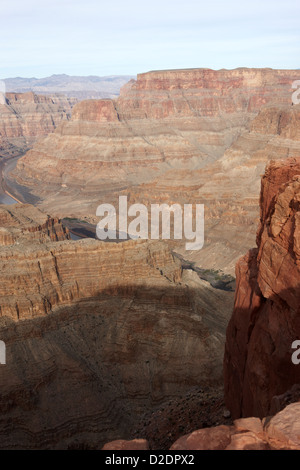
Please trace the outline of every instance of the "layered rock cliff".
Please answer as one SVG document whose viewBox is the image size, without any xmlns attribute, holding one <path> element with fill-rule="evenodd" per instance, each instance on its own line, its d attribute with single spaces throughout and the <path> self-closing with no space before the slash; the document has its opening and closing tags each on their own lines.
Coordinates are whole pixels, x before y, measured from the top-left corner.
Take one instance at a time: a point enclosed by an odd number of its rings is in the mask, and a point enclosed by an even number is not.
<svg viewBox="0 0 300 470">
<path fill-rule="evenodd" d="M 283 394 L 300 382 L 300 367 L 292 362 L 292 343 L 300 338 L 300 253 L 299 249 L 300 233 L 300 157 L 270 162 L 262 181 L 260 204 L 261 208 L 260 223 L 257 235 L 257 248 L 251 250 L 237 263 L 236 270 L 237 284 L 234 311 L 227 330 L 224 364 L 225 386 L 225 397 L 227 405 L 234 417 L 249 416 L 265 416 L 271 413 L 279 395 Z"/>
<path fill-rule="evenodd" d="M 298 78 L 298 71 L 263 69 L 210 70 L 206 69 L 163 71 L 142 74 L 124 86 L 118 100 L 83 101 L 74 107 L 71 121 L 63 123 L 54 133 L 43 139 L 20 160 L 12 176 L 43 199 L 42 206 L 56 215 L 87 215 L 93 222 L 97 206 L 103 202 L 115 203 L 119 194 L 128 194 L 132 202 L 149 204 L 153 202 L 204 203 L 206 208 L 206 241 L 201 253 L 191 253 L 189 258 L 207 268 L 223 269 L 232 273 L 237 259 L 255 241 L 255 228 L 258 217 L 258 205 L 260 178 L 267 160 L 276 156 L 295 155 L 299 149 L 299 106 L 292 106 L 292 82 Z M 239 233 L 239 241 L 234 240 Z"/>
<path fill-rule="evenodd" d="M 164 427 L 163 413 L 155 414 L 157 435 L 154 439 L 147 427 L 129 441 L 119 440 L 107 443 L 102 450 L 157 449 L 157 442 L 170 443 L 162 448 L 178 451 L 201 450 L 300 450 L 300 444 L 300 365 L 292 357 L 295 353 L 294 341 L 300 339 L 300 157 L 282 160 L 272 161 L 267 167 L 261 183 L 260 206 L 260 222 L 257 232 L 257 247 L 250 250 L 236 265 L 236 277 L 237 283 L 234 310 L 227 329 L 224 363 L 225 402 L 231 413 L 234 423 L 225 423 L 210 427 L 203 426 L 201 420 L 201 404 L 198 405 L 198 428 L 175 439 L 167 441 L 170 434 Z M 181 423 L 182 415 L 191 422 L 189 415 L 190 404 L 186 399 L 177 415 L 177 421 Z M 282 115 L 282 126 L 279 132 L 284 132 L 288 115 Z M 167 410 L 174 426 L 172 413 L 174 405 Z M 278 132 L 278 121 L 275 125 Z M 299 352 L 295 355 L 299 360 Z M 229 418 L 231 414 L 223 414 Z"/>
<path fill-rule="evenodd" d="M 231 293 L 216 290 L 189 270 L 182 271 L 181 265 L 164 243 L 141 240 L 118 243 L 106 243 L 90 239 L 71 242 L 59 220 L 47 216 L 31 205 L 1 206 L 0 285 L 1 304 L 0 317 L 0 339 L 6 343 L 6 365 L 0 366 L 0 448 L 100 448 L 107 441 L 131 434 L 143 415 L 169 399 L 186 393 L 192 386 L 219 386 L 222 379 L 222 359 L 226 326 L 231 309 Z"/>
<path fill-rule="evenodd" d="M 16 173 L 19 179 L 28 184 L 38 184 L 42 180 L 50 186 L 46 188 L 51 194 L 50 185 L 59 188 L 62 183 L 68 185 L 70 192 L 79 186 L 87 192 L 105 187 L 109 178 L 110 190 L 114 185 L 118 188 L 146 181 L 172 167 L 186 169 L 202 168 L 219 158 L 241 132 L 247 128 L 250 119 L 254 117 L 262 106 L 269 103 L 284 104 L 291 103 L 291 85 L 297 75 L 297 71 L 280 71 L 265 69 L 240 69 L 229 71 L 224 70 L 216 71 L 204 69 L 196 69 L 146 73 L 138 75 L 137 81 L 132 80 L 121 89 L 120 97 L 116 100 L 85 101 L 80 103 L 75 107 L 71 121 L 59 127 L 55 133 L 42 141 L 20 161 Z M 44 180 L 46 168 L 51 171 Z"/>
<path fill-rule="evenodd" d="M 25 93 L 6 93 L 5 98 L 5 103 L 0 105 L 0 156 L 15 156 L 26 152 L 34 143 L 37 139 L 46 135 L 51 132 L 64 120 L 68 120 L 71 115 L 71 110 L 76 101 L 75 99 L 67 98 L 61 95 L 47 96 L 36 95 L 32 92 Z"/>
<path fill-rule="evenodd" d="M 5 246 L 18 245 L 21 243 L 43 243 L 49 241 L 61 241 L 70 239 L 69 232 L 61 223 L 58 218 L 53 218 L 30 205 L 14 205 L 8 208 L 6 205 L 0 205 L 0 246 Z"/>
</svg>

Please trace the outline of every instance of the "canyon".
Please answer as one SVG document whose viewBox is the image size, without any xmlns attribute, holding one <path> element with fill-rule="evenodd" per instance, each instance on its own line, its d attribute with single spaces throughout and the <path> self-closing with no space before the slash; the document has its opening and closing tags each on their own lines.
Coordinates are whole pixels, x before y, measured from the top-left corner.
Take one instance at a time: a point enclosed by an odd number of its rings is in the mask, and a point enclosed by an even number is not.
<svg viewBox="0 0 300 470">
<path fill-rule="evenodd" d="M 300 449 L 297 419 L 299 412 L 299 367 L 291 361 L 293 341 L 299 339 L 300 224 L 300 106 L 291 102 L 293 81 L 298 79 L 298 70 L 242 69 L 228 70 L 193 69 L 147 72 L 126 83 L 117 99 L 87 100 L 77 103 L 71 98 L 7 93 L 6 104 L 0 105 L 1 153 L 11 165 L 0 167 L 4 189 L 29 204 L 0 205 L 0 339 L 6 343 L 6 365 L 0 365 L 0 440 L 2 449 L 174 449 Z M 117 243 L 88 238 L 71 241 L 73 222 L 91 235 L 97 222 L 96 209 L 102 202 L 117 206 L 119 195 L 127 196 L 129 203 L 205 204 L 205 240 L 203 249 L 192 252 L 184 250 L 185 240 L 127 240 Z M 231 291 L 236 274 L 236 292 Z"/>
<path fill-rule="evenodd" d="M 1 449 L 44 449 L 101 448 L 105 441 L 131 435 L 145 413 L 151 411 L 171 398 L 178 398 L 200 384 L 209 388 L 219 387 L 222 381 L 222 361 L 226 328 L 232 308 L 232 293 L 214 289 L 194 272 L 188 269 L 183 270 L 180 262 L 162 241 L 130 240 L 120 243 L 107 243 L 90 239 L 71 241 L 68 231 L 57 218 L 53 218 L 31 205 L 19 205 L 0 207 L 0 246 L 1 284 L 0 335 L 6 346 L 6 366 L 0 366 L 0 399 Z"/>
<path fill-rule="evenodd" d="M 25 93 L 6 93 L 4 102 L 0 104 L 0 153 L 1 157 L 13 157 L 23 155 L 40 138 L 54 131 L 61 121 L 70 119 L 71 115 L 71 109 L 77 100 L 61 96 L 47 96 L 37 95 L 31 92 Z"/>
<path fill-rule="evenodd" d="M 300 335 L 299 311 L 300 301 L 300 254 L 299 250 L 300 230 L 299 220 L 300 210 L 300 157 L 269 162 L 262 180 L 260 198 L 260 221 L 257 232 L 257 248 L 252 249 L 237 262 L 236 269 L 237 288 L 236 286 L 234 309 L 227 329 L 224 359 L 224 379 L 225 401 L 234 423 L 201 428 L 181 436 L 169 443 L 168 449 L 176 451 L 201 450 L 300 450 L 300 429 L 299 425 L 300 405 L 300 366 L 292 361 L 293 343 Z M 102 450 L 153 449 L 148 428 L 133 440 L 118 440 L 107 443 Z M 163 440 L 165 430 L 160 427 L 158 415 L 157 433 Z M 183 416 L 186 410 L 182 410 Z"/>
<path fill-rule="evenodd" d="M 255 243 L 255 229 L 259 216 L 258 208 L 260 180 L 267 162 L 271 159 L 297 155 L 300 146 L 299 133 L 299 105 L 292 105 L 292 84 L 298 77 L 298 70 L 242 69 L 232 70 L 192 69 L 188 70 L 158 71 L 141 74 L 122 87 L 119 98 L 111 100 L 86 100 L 74 106 L 71 120 L 62 122 L 54 132 L 38 142 L 18 163 L 11 175 L 12 180 L 27 188 L 40 199 L 39 207 L 59 217 L 87 217 L 92 224 L 99 222 L 95 216 L 97 206 L 102 203 L 116 204 L 119 195 L 127 195 L 131 203 L 203 203 L 205 207 L 206 240 L 202 250 L 192 253 L 186 252 L 178 241 L 175 250 L 196 265 L 206 269 L 220 269 L 233 275 L 235 263 L 241 255 Z"/>
</svg>

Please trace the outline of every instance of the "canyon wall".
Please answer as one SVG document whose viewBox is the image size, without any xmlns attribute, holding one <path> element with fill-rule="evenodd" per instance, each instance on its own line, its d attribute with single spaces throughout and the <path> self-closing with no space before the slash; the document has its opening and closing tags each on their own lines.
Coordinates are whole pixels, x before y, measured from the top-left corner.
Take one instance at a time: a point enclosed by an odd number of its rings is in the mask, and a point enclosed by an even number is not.
<svg viewBox="0 0 300 470">
<path fill-rule="evenodd" d="M 292 343 L 300 338 L 300 251 L 299 247 L 300 233 L 300 157 L 277 161 L 272 161 L 267 168 L 262 183 L 260 201 L 260 223 L 257 235 L 257 246 L 240 259 L 236 267 L 237 282 L 234 311 L 227 330 L 224 365 L 226 403 L 234 417 L 249 416 L 267 416 L 280 401 L 278 397 L 286 393 L 300 382 L 300 367 L 292 362 Z"/>
<path fill-rule="evenodd" d="M 72 107 L 77 100 L 58 95 L 52 96 L 45 96 L 37 95 L 31 92 L 25 93 L 6 93 L 5 98 L 5 104 L 0 104 L 0 156 L 16 156 L 26 152 L 31 147 L 37 139 L 46 135 L 53 131 L 62 121 L 70 119 Z"/>
<path fill-rule="evenodd" d="M 151 201 L 168 203 L 205 203 L 205 241 L 204 246 L 200 251 L 188 252 L 179 247 L 175 248 L 186 258 L 205 268 L 222 269 L 234 275 L 235 264 L 241 255 L 250 248 L 255 245 L 256 229 L 259 218 L 259 200 L 261 177 L 264 173 L 266 164 L 270 160 L 300 156 L 300 105 L 288 106 L 279 105 L 264 107 L 249 124 L 249 130 L 239 136 L 218 160 L 199 170 L 188 171 L 170 170 L 164 174 L 162 178 L 157 178 L 150 183 L 132 187 L 127 191 L 125 190 L 119 194 L 128 194 L 131 202 L 141 202 L 147 205 Z"/>
<path fill-rule="evenodd" d="M 9 208 L 7 206 L 0 204 L 0 247 L 18 245 L 25 243 L 43 243 L 49 241 L 61 241 L 71 239 L 68 231 L 61 223 L 59 219 L 53 218 L 30 205 L 14 205 Z"/>
<path fill-rule="evenodd" d="M 132 80 L 121 89 L 120 96 L 117 100 L 84 101 L 75 106 L 71 121 L 60 126 L 55 133 L 42 141 L 19 162 L 16 174 L 24 183 L 39 185 L 45 174 L 46 168 L 50 170 L 46 183 L 58 189 L 63 182 L 71 191 L 79 187 L 87 192 L 108 186 L 107 178 L 110 184 L 109 188 L 127 186 L 149 180 L 154 176 L 161 174 L 172 167 L 184 169 L 199 169 L 219 158 L 241 132 L 248 128 L 249 120 L 257 114 L 262 105 L 273 103 L 277 104 L 291 104 L 291 86 L 297 75 L 296 71 L 279 71 L 268 69 L 240 69 L 229 71 L 223 70 L 217 71 L 202 69 L 145 73 L 138 75 L 137 81 Z"/>
<path fill-rule="evenodd" d="M 223 414 L 234 422 L 220 422 L 217 426 L 207 427 L 202 425 L 200 404 L 197 417 L 199 427 L 190 432 L 168 441 L 169 433 L 165 426 L 163 412 L 155 413 L 156 437 L 146 427 L 130 440 L 117 440 L 106 444 L 102 450 L 117 450 L 158 449 L 157 442 L 169 444 L 162 447 L 177 451 L 204 450 L 300 450 L 300 444 L 300 367 L 295 359 L 299 360 L 299 347 L 292 344 L 300 339 L 300 157 L 291 157 L 283 160 L 272 160 L 267 167 L 261 183 L 260 204 L 260 221 L 257 233 L 257 248 L 252 249 L 237 262 L 236 269 L 236 289 L 234 310 L 227 329 L 224 362 L 225 403 L 229 410 Z M 192 420 L 188 415 L 190 404 L 186 399 L 177 415 L 178 423 L 183 419 Z M 281 115 L 281 134 L 291 118 L 290 113 Z M 174 429 L 172 414 L 173 406 L 167 409 L 171 423 L 171 433 Z M 261 125 L 270 126 L 270 120 L 263 120 Z M 278 130 L 278 119 L 272 124 Z M 293 126 L 289 126 L 289 136 Z M 215 410 L 210 409 L 212 416 Z"/>
<path fill-rule="evenodd" d="M 182 270 L 179 260 L 173 257 L 167 245 L 161 241 L 131 240 L 121 243 L 107 243 L 90 239 L 71 241 L 67 232 L 56 218 L 51 218 L 32 206 L 20 205 L 1 207 L 0 286 L 1 303 L 0 318 L 0 339 L 6 343 L 6 365 L 0 366 L 0 440 L 2 449 L 25 448 L 41 449 L 100 448 L 107 441 L 131 434 L 144 415 L 167 400 L 185 394 L 192 386 L 220 386 L 222 381 L 222 360 L 226 327 L 232 306 L 232 293 L 214 289 L 190 270 Z"/>
<path fill-rule="evenodd" d="M 119 98 L 115 100 L 84 101 L 74 107 L 71 121 L 62 123 L 55 132 L 38 142 L 19 162 L 11 176 L 42 199 L 41 207 L 58 216 L 71 216 L 87 215 L 92 223 L 97 223 L 95 215 L 97 206 L 104 202 L 116 204 L 119 194 L 127 194 L 130 200 L 148 205 L 154 202 L 204 203 L 206 211 L 206 234 L 205 245 L 201 252 L 182 254 L 203 267 L 224 270 L 233 274 L 236 259 L 252 245 L 255 239 L 255 227 L 259 216 L 258 205 L 260 178 L 266 163 L 270 158 L 296 155 L 299 150 L 299 106 L 292 106 L 292 82 L 298 78 L 298 70 L 242 69 L 220 70 L 199 69 L 149 72 L 140 75 L 122 88 Z"/>
</svg>

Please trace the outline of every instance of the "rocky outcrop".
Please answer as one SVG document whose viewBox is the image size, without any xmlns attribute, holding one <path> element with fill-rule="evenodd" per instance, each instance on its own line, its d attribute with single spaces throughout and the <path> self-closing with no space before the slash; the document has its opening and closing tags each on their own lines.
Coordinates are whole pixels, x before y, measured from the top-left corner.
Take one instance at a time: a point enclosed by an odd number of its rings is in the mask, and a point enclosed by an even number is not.
<svg viewBox="0 0 300 470">
<path fill-rule="evenodd" d="M 119 194 L 127 194 L 131 201 L 148 205 L 154 202 L 181 203 L 204 203 L 206 211 L 206 237 L 204 249 L 197 253 L 188 253 L 189 259 L 206 268 L 222 269 L 233 274 L 236 260 L 255 242 L 255 228 L 259 216 L 258 205 L 260 179 L 268 159 L 296 155 L 299 150 L 299 106 L 292 106 L 292 82 L 298 78 L 298 71 L 262 69 L 210 70 L 204 69 L 149 72 L 140 75 L 122 88 L 119 99 L 81 102 L 74 107 L 71 121 L 65 122 L 52 134 L 38 142 L 18 163 L 12 177 L 43 199 L 42 207 L 59 217 L 85 215 L 95 222 L 95 210 L 100 203 L 107 202 L 115 205 Z"/>
<path fill-rule="evenodd" d="M 291 81 L 296 80 L 298 72 L 294 70 L 283 70 L 238 68 L 233 70 L 190 69 L 157 71 L 139 74 L 136 82 L 132 82 L 131 86 L 126 85 L 121 90 L 119 104 L 124 115 L 130 118 L 167 117 L 181 113 L 187 116 L 197 115 L 202 116 L 214 116 L 222 114 L 233 114 L 240 111 L 257 113 L 262 105 L 273 103 L 281 104 L 290 102 Z M 274 90 L 280 93 L 275 97 Z"/>
<path fill-rule="evenodd" d="M 265 418 L 262 420 L 254 417 L 237 419 L 231 426 L 222 425 L 214 427 L 199 429 L 176 440 L 170 448 L 171 451 L 228 450 L 300 450 L 300 403 L 295 403 L 289 405 L 282 411 L 271 417 Z M 143 438 L 130 441 L 123 440 L 107 443 L 101 450 L 147 450 L 149 445 Z"/>
<path fill-rule="evenodd" d="M 224 362 L 226 404 L 232 413 L 233 417 L 250 416 L 262 417 L 270 414 L 272 407 L 272 398 L 286 393 L 294 385 L 300 383 L 300 367 L 292 362 L 292 343 L 300 337 L 300 252 L 299 248 L 300 230 L 299 220 L 300 210 L 300 158 L 290 158 L 285 160 L 270 163 L 263 178 L 260 198 L 261 210 L 260 224 L 257 234 L 257 249 L 253 249 L 237 263 L 236 270 L 237 284 L 234 311 L 227 330 L 226 344 Z"/>
<path fill-rule="evenodd" d="M 61 223 L 59 219 L 50 217 L 38 209 L 30 205 L 16 205 L 10 206 L 0 205 L 0 246 L 8 246 L 29 243 L 43 243 L 53 241 L 61 241 L 70 239 L 68 230 Z"/>
<path fill-rule="evenodd" d="M 201 429 L 179 439 L 172 445 L 171 450 L 272 450 L 300 450 L 300 429 L 299 425 L 300 409 L 300 403 L 295 403 L 287 406 L 285 409 L 274 416 L 261 420 L 255 417 L 245 418 L 235 420 L 233 426 L 220 426 L 212 428 Z"/>
<path fill-rule="evenodd" d="M 0 293 L 1 299 L 0 322 L 0 339 L 6 343 L 6 365 L 0 367 L 0 448 L 73 448 L 101 448 L 105 442 L 130 436 L 143 415 L 172 397 L 180 396 L 196 385 L 211 386 L 220 385 L 222 378 L 222 354 L 225 337 L 225 330 L 231 308 L 231 293 L 216 290 L 192 272 L 182 270 L 180 262 L 173 256 L 166 244 L 160 241 L 130 240 L 123 243 L 107 243 L 91 239 L 71 241 L 58 220 L 47 216 L 32 206 L 3 206 L 0 215 L 2 228 L 7 229 L 0 248 Z"/>
<path fill-rule="evenodd" d="M 77 100 L 64 97 L 63 95 L 45 96 L 37 95 L 31 92 L 25 93 L 6 93 L 5 98 L 5 103 L 0 105 L 0 156 L 15 156 L 24 153 L 31 147 L 37 139 L 46 135 L 53 131 L 62 121 L 70 119 L 72 107 Z"/>
<path fill-rule="evenodd" d="M 113 450 L 121 451 L 124 450 L 149 450 L 149 446 L 146 440 L 142 439 L 136 439 L 131 441 L 121 440 L 112 441 L 112 442 L 105 444 L 102 450 L 108 451 Z"/>
</svg>

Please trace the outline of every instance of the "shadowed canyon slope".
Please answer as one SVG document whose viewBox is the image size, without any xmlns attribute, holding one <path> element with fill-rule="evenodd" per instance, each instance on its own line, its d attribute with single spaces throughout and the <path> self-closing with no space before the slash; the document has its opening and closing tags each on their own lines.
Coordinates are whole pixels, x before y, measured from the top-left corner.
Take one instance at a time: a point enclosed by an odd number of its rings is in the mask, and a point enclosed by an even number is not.
<svg viewBox="0 0 300 470">
<path fill-rule="evenodd" d="M 273 161 L 267 167 L 262 179 L 260 199 L 260 222 L 257 233 L 257 248 L 252 249 L 237 262 L 236 269 L 237 284 L 234 310 L 227 329 L 224 363 L 225 401 L 234 421 L 226 425 L 222 424 L 214 427 L 202 427 L 199 418 L 199 428 L 172 441 L 170 450 L 300 450 L 300 367 L 299 363 L 300 313 L 300 157 Z M 152 436 L 146 428 L 136 435 L 137 439 L 129 441 L 120 440 L 106 444 L 102 450 L 116 450 L 156 448 Z M 163 426 L 162 415 L 157 415 L 156 429 L 160 440 L 165 442 L 167 434 Z M 282 114 L 282 133 L 285 126 L 286 116 Z M 183 415 L 189 407 L 187 402 L 182 411 Z M 297 346 L 292 344 L 298 340 Z"/>
<path fill-rule="evenodd" d="M 0 104 L 0 156 L 14 156 L 19 155 L 27 151 L 34 143 L 37 139 L 46 135 L 53 131 L 62 121 L 70 119 L 72 106 L 75 104 L 76 100 L 57 95 L 55 96 L 42 96 L 30 92 L 26 93 L 6 93 L 5 100 L 5 104 Z"/>
<path fill-rule="evenodd" d="M 257 248 L 249 251 L 237 264 L 236 269 L 237 285 L 234 311 L 227 330 L 226 348 L 224 361 L 226 402 L 234 417 L 247 416 L 257 416 L 262 417 L 270 414 L 278 401 L 278 397 L 300 382 L 300 366 L 292 363 L 292 343 L 300 337 L 300 202 L 300 158 L 291 158 L 281 161 L 273 161 L 267 168 L 262 183 L 260 202 L 261 206 L 260 224 L 257 234 Z"/>
<path fill-rule="evenodd" d="M 30 205 L 1 206 L 0 261 L 1 283 L 0 337 L 6 344 L 7 357 L 5 366 L 0 366 L 0 420 L 1 448 L 100 448 L 108 440 L 129 436 L 143 415 L 170 398 L 185 394 L 191 386 L 220 386 L 222 379 L 222 360 L 226 326 L 232 307 L 232 293 L 214 289 L 190 270 L 182 270 L 179 260 L 173 257 L 167 245 L 161 241 L 131 240 L 119 244 L 88 240 L 72 241 L 58 219 L 52 218 Z"/>
<path fill-rule="evenodd" d="M 205 245 L 201 252 L 190 254 L 190 259 L 207 268 L 220 268 L 232 273 L 237 258 L 254 243 L 255 226 L 258 215 L 259 180 L 269 157 L 297 154 L 300 146 L 299 132 L 292 130 L 299 119 L 298 106 L 292 106 L 292 82 L 298 78 L 298 71 L 263 69 L 247 69 L 225 70 L 194 69 L 190 70 L 159 71 L 142 74 L 124 86 L 118 99 L 81 102 L 74 107 L 71 121 L 61 124 L 55 132 L 39 142 L 21 159 L 12 175 L 20 183 L 29 187 L 33 193 L 44 199 L 41 206 L 57 215 L 87 215 L 94 223 L 97 205 L 104 202 L 115 203 L 120 192 L 129 195 L 130 201 L 148 204 L 155 202 L 204 203 L 206 210 L 206 236 Z M 239 242 L 235 239 L 238 232 Z"/>
</svg>

